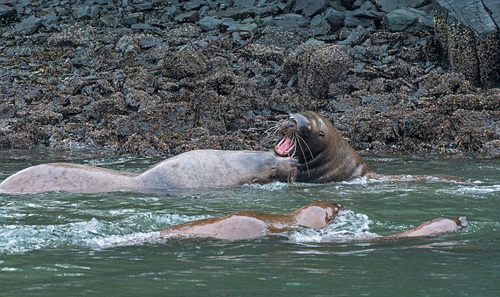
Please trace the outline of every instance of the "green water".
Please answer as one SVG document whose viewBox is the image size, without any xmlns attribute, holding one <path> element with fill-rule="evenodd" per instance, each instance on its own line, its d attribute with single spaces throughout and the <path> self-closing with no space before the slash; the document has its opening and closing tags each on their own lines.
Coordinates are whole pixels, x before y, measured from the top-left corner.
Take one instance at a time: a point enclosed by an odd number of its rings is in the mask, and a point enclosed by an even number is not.
<svg viewBox="0 0 500 297">
<path fill-rule="evenodd" d="M 387 296 L 500 296 L 500 160 L 449 160 L 428 156 L 409 159 L 393 157 L 365 157 L 376 172 L 388 174 L 427 174 L 460 176 L 475 181 L 471 185 L 427 182 L 374 183 L 363 180 L 325 185 L 275 184 L 202 192 L 139 194 L 120 193 L 91 195 L 52 193 L 14 196 L 0 194 L 0 296 L 158 296 Z M 246 241 L 224 242 L 213 240 L 192 239 L 160 241 L 154 231 L 191 220 L 222 215 L 240 210 L 283 213 L 318 200 L 329 200 L 342 203 L 346 208 L 331 226 L 321 232 L 303 230 L 281 236 Z M 120 157 L 81 151 L 76 152 L 37 150 L 28 151 L 0 150 L 0 180 L 23 168 L 40 163 L 62 161 L 103 166 L 119 170 L 142 171 L 161 159 Z M 440 237 L 385 241 L 375 241 L 370 238 L 404 230 L 436 217 L 466 215 L 471 225 L 459 233 Z"/>
</svg>

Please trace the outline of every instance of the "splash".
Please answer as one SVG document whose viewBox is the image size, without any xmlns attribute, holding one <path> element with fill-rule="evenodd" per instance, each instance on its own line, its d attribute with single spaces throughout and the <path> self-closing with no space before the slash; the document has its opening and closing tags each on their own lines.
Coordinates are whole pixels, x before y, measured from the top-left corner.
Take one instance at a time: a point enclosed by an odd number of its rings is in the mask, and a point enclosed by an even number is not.
<svg viewBox="0 0 500 297">
<path fill-rule="evenodd" d="M 264 184 L 246 184 L 242 186 L 248 188 L 275 192 L 276 191 L 283 191 L 288 188 L 288 184 L 283 182 L 275 181 L 275 182 Z"/>
<path fill-rule="evenodd" d="M 334 222 L 324 229 L 318 231 L 310 229 L 300 229 L 289 234 L 289 240 L 296 243 L 319 242 L 340 242 L 371 239 L 379 237 L 377 234 L 370 232 L 370 226 L 373 222 L 364 214 L 358 214 L 350 210 L 346 210 L 339 212 L 339 215 L 335 218 Z"/>
</svg>

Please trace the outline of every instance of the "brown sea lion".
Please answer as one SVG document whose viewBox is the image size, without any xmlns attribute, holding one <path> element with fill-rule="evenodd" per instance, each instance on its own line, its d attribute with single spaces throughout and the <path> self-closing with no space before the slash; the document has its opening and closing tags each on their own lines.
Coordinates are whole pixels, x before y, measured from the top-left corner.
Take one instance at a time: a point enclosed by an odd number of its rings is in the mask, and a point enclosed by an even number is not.
<svg viewBox="0 0 500 297">
<path fill-rule="evenodd" d="M 296 177 L 296 181 L 301 182 L 322 183 L 343 181 L 366 175 L 371 172 L 370 167 L 342 136 L 334 126 L 324 117 L 314 112 L 309 111 L 300 113 L 293 114 L 286 120 L 278 124 L 279 129 L 281 133 L 281 137 L 276 143 L 274 147 L 274 152 L 280 156 L 294 156 L 298 161 L 298 169 Z"/>
<path fill-rule="evenodd" d="M 64 163 L 52 163 L 33 166 L 20 171 L 9 177 L 0 184 L 0 193 L 29 193 L 55 191 L 82 193 L 109 192 L 123 191 L 132 192 L 193 188 L 203 188 L 226 187 L 255 183 L 266 183 L 274 181 L 292 181 L 296 169 L 295 160 L 291 158 L 276 157 L 272 152 L 246 151 L 194 150 L 167 159 L 141 174 L 130 173 L 83 165 Z"/>
<path fill-rule="evenodd" d="M 235 240 L 252 239 L 293 230 L 302 227 L 310 228 L 318 230 L 326 227 L 337 215 L 339 211 L 344 208 L 341 204 L 324 201 L 320 201 L 302 207 L 285 215 L 269 214 L 247 211 L 243 211 L 220 217 L 200 220 L 186 223 L 166 229 L 160 231 L 160 237 L 167 237 L 176 236 L 185 237 L 206 237 L 227 240 Z"/>
<path fill-rule="evenodd" d="M 279 123 L 276 127 L 280 135 L 274 146 L 274 152 L 279 156 L 292 156 L 298 160 L 298 169 L 296 177 L 296 181 L 300 182 L 321 183 L 336 182 L 354 179 L 358 177 L 365 176 L 370 179 L 393 181 L 412 181 L 416 180 L 431 181 L 468 182 L 464 179 L 449 177 L 439 177 L 416 175 L 384 175 L 374 173 L 369 166 L 341 135 L 328 119 L 312 111 L 293 114 L 287 119 Z"/>
<path fill-rule="evenodd" d="M 422 237 L 437 236 L 445 234 L 450 233 L 456 232 L 468 226 L 468 222 L 465 216 L 461 216 L 453 219 L 447 218 L 438 218 L 424 223 L 418 226 L 407 231 L 386 236 L 383 238 L 391 238 L 414 237 Z"/>
</svg>

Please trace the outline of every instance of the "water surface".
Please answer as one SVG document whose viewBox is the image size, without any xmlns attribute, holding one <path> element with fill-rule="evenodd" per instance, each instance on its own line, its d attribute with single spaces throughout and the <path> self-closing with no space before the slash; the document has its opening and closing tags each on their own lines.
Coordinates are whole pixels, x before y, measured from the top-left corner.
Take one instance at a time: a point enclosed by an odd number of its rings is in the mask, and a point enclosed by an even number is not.
<svg viewBox="0 0 500 297">
<path fill-rule="evenodd" d="M 365 157 L 376 172 L 388 174 L 428 174 L 458 176 L 472 180 L 471 184 L 432 182 L 370 182 L 360 179 L 351 182 L 316 185 L 275 183 L 262 186 L 247 186 L 201 192 L 193 191 L 140 194 L 131 193 L 89 194 L 50 193 L 23 195 L 0 195 L 0 296 L 67 296 L 71 295 L 128 296 L 168 295 L 261 296 L 281 295 L 294 296 L 314 295 L 327 296 L 500 296 L 500 260 L 500 160 L 449 159 L 427 156 L 408 159 L 393 157 Z M 253 240 L 230 242 L 202 239 L 157 239 L 155 231 L 188 221 L 222 215 L 241 210 L 248 210 L 282 214 L 317 200 L 328 200 L 342 203 L 346 208 L 330 227 L 322 231 L 302 230 L 284 235 Z M 0 181 L 22 168 L 41 163 L 63 161 L 137 172 L 143 171 L 162 159 L 111 155 L 104 152 L 37 150 L 0 150 Z M 468 228 L 458 233 L 440 237 L 382 241 L 372 239 L 377 236 L 402 231 L 436 217 L 466 215 L 470 223 Z"/>
</svg>

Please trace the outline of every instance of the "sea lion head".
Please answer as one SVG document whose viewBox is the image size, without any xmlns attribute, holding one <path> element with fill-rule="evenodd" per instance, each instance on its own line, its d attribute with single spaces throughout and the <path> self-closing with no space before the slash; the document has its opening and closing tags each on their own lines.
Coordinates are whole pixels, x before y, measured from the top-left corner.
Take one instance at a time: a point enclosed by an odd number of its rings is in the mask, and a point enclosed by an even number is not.
<svg viewBox="0 0 500 297">
<path fill-rule="evenodd" d="M 306 163 L 322 153 L 329 145 L 331 137 L 331 131 L 334 131 L 331 123 L 324 117 L 314 112 L 307 111 L 300 113 L 293 114 L 287 119 L 278 124 L 278 129 L 281 133 L 280 137 L 276 142 L 274 146 L 274 153 L 280 156 L 291 156 L 297 158 L 300 163 Z"/>
<path fill-rule="evenodd" d="M 324 228 L 333 221 L 333 220 L 337 215 L 339 211 L 344 209 L 343 205 L 338 203 L 334 203 L 326 201 L 320 201 L 302 207 L 286 215 L 291 217 L 295 220 L 296 224 L 302 226 L 318 230 Z"/>
</svg>

